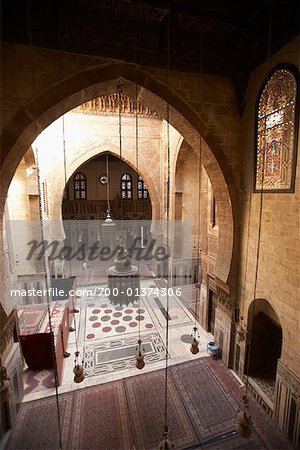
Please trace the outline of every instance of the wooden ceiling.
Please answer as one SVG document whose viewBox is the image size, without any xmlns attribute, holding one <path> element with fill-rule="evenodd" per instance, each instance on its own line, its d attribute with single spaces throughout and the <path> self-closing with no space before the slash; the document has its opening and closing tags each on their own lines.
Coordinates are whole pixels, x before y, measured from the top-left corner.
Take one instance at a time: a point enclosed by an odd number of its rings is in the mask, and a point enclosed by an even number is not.
<svg viewBox="0 0 300 450">
<path fill-rule="evenodd" d="M 300 0 L 129 0 L 20 0 L 16 2 L 9 0 L 1 0 L 2 40 L 85 54 L 115 58 L 146 65 L 161 67 L 167 67 L 169 58 L 170 69 L 217 74 L 231 78 L 234 83 L 239 100 L 242 104 L 249 75 L 251 71 L 299 33 L 300 15 Z"/>
</svg>

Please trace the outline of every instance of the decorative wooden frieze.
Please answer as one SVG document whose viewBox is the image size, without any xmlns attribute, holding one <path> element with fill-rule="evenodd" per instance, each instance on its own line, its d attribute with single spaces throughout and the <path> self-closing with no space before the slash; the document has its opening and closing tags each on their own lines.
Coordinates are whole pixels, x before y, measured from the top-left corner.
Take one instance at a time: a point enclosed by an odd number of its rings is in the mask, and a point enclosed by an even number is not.
<svg viewBox="0 0 300 450">
<path fill-rule="evenodd" d="M 102 0 L 100 3 L 99 0 L 94 0 L 92 3 L 98 10 L 105 9 L 112 12 L 114 14 L 125 14 L 126 17 L 131 16 L 137 19 L 141 19 L 148 21 L 153 21 L 159 23 L 161 23 L 168 13 L 168 9 L 163 7 L 159 7 L 153 4 L 149 5 L 145 2 L 132 1 L 116 0 Z"/>
<path fill-rule="evenodd" d="M 94 114 L 119 114 L 119 107 L 122 115 L 136 115 L 136 108 L 139 116 L 155 118 L 159 118 L 156 112 L 145 106 L 141 102 L 137 102 L 132 98 L 126 95 L 117 93 L 111 93 L 106 95 L 96 98 L 84 103 L 73 110 L 73 111 L 81 113 Z"/>
</svg>

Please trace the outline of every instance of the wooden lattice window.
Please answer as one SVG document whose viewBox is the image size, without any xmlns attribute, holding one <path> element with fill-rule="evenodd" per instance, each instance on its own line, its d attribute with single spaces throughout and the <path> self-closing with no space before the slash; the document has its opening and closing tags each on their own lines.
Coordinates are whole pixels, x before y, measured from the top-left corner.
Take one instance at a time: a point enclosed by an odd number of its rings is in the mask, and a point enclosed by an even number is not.
<svg viewBox="0 0 300 450">
<path fill-rule="evenodd" d="M 138 199 L 144 199 L 148 198 L 148 191 L 146 186 L 143 180 L 140 176 L 138 176 L 137 189 Z"/>
<path fill-rule="evenodd" d="M 130 174 L 126 173 L 124 173 L 121 177 L 121 198 L 124 199 L 131 199 L 132 197 L 132 178 Z"/>
<path fill-rule="evenodd" d="M 296 134 L 297 130 L 296 123 L 297 77 L 297 72 L 292 69 L 283 67 L 276 69 L 265 84 L 258 100 L 256 119 L 256 141 L 255 164 L 255 191 L 274 192 L 293 192 L 295 179 L 296 147 L 297 138 Z"/>
<path fill-rule="evenodd" d="M 87 183 L 86 176 L 81 172 L 77 172 L 74 177 L 74 196 L 75 200 L 87 199 Z"/>
</svg>

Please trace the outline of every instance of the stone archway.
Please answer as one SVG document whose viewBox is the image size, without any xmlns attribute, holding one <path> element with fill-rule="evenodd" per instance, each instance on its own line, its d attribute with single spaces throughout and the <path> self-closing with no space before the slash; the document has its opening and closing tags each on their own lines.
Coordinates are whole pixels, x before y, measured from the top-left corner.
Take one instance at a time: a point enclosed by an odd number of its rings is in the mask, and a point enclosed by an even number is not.
<svg viewBox="0 0 300 450">
<path fill-rule="evenodd" d="M 215 271 L 216 276 L 225 282 L 229 282 L 230 278 L 234 277 L 233 257 L 235 252 L 233 212 L 238 209 L 233 206 L 237 203 L 235 184 L 231 170 L 218 143 L 218 139 L 201 118 L 191 107 L 169 88 L 167 79 L 155 77 L 135 65 L 124 63 L 105 64 L 80 71 L 42 92 L 15 115 L 5 128 L 2 135 L 2 146 L 3 164 L 1 170 L 2 189 L 1 194 L 0 211 L 3 212 L 7 189 L 19 162 L 21 158 L 39 133 L 62 114 L 91 99 L 110 92 L 115 92 L 119 78 L 123 77 L 123 92 L 134 98 L 137 82 L 139 99 L 146 105 L 157 111 L 161 118 L 169 118 L 170 123 L 176 128 L 195 152 L 199 152 L 199 135 L 202 135 L 202 160 L 207 173 L 212 175 L 211 179 L 217 202 L 221 205 L 219 217 L 220 229 L 218 258 L 216 262 Z"/>
</svg>

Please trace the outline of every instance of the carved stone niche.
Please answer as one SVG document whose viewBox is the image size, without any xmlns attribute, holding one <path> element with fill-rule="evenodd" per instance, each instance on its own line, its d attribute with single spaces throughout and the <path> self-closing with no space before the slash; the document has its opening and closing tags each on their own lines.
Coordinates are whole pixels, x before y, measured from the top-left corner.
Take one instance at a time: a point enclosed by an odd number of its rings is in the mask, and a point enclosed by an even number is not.
<svg viewBox="0 0 300 450">
<path fill-rule="evenodd" d="M 217 292 L 218 306 L 228 314 L 231 315 L 232 305 L 231 306 L 230 294 L 230 290 L 229 286 L 217 277 L 215 277 L 216 288 Z"/>
</svg>

